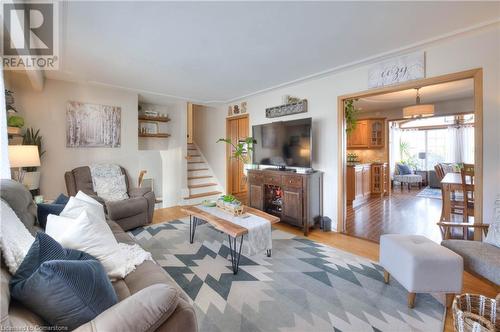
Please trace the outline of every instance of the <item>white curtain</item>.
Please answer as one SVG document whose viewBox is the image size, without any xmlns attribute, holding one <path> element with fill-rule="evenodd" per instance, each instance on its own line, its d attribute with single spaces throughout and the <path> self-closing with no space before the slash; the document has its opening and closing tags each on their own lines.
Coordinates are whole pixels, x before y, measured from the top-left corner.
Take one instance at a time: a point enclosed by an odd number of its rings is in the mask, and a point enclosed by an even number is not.
<svg viewBox="0 0 500 332">
<path fill-rule="evenodd" d="M 5 178 L 10 179 L 11 175 L 9 162 L 8 155 L 8 146 L 7 121 L 5 99 L 5 92 L 3 76 L 3 70 L 0 69 L 0 151 L 1 159 L 0 174 L 0 178 L 5 179 Z"/>
<path fill-rule="evenodd" d="M 397 124 L 392 124 L 389 134 L 390 159 L 389 161 L 390 173 L 391 179 L 393 175 L 395 170 L 395 164 L 401 160 L 400 145 L 401 135 L 401 131 Z"/>
<path fill-rule="evenodd" d="M 449 148 L 446 152 L 446 161 L 453 163 L 467 163 L 474 164 L 474 127 L 471 125 L 462 125 L 460 126 L 452 126 L 448 127 L 448 132 Z"/>
</svg>

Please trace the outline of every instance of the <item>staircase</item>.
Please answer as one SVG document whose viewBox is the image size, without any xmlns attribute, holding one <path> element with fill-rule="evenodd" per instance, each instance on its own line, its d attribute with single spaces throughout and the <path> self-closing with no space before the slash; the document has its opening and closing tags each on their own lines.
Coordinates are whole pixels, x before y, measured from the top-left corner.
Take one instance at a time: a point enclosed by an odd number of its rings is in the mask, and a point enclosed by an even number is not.
<svg viewBox="0 0 500 332">
<path fill-rule="evenodd" d="M 187 180 L 189 192 L 189 196 L 183 197 L 183 205 L 189 205 L 198 204 L 207 199 L 217 199 L 222 193 L 222 188 L 213 175 L 213 173 L 205 159 L 195 144 L 188 144 L 187 149 L 187 164 L 188 176 Z"/>
</svg>

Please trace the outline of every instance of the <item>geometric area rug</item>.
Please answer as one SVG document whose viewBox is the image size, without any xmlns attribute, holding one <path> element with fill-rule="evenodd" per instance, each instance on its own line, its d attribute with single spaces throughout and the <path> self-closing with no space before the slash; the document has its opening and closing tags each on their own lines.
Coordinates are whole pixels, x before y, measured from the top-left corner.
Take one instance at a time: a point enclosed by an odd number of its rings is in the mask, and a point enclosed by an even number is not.
<svg viewBox="0 0 500 332">
<path fill-rule="evenodd" d="M 383 269 L 377 264 L 365 258 L 275 229 L 272 233 L 272 257 L 267 257 L 264 253 L 249 257 L 241 256 L 238 275 L 233 275 L 227 237 L 207 224 L 197 226 L 194 243 L 189 244 L 189 219 L 185 219 L 136 229 L 129 232 L 145 250 L 151 252 L 153 257 L 186 293 L 191 300 L 196 312 L 199 331 L 393 331 L 443 331 L 444 306 L 430 294 L 418 294 L 414 310 L 407 307 L 407 291 L 392 278 L 387 286 L 383 280 Z"/>
</svg>

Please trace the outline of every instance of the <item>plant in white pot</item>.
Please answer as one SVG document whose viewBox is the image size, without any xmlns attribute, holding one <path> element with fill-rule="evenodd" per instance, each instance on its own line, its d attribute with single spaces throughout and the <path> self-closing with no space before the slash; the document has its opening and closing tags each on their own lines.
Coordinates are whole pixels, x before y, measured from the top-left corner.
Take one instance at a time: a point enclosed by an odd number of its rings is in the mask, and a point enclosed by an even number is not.
<svg viewBox="0 0 500 332">
<path fill-rule="evenodd" d="M 30 190 L 34 190 L 39 189 L 40 179 L 40 171 L 38 171 L 38 167 L 25 167 L 24 169 L 25 173 L 23 179 L 23 184 Z M 23 140 L 22 145 L 37 145 L 38 149 L 40 161 L 45 151 L 42 150 L 42 136 L 39 135 L 39 129 L 35 132 L 34 128 L 28 128 L 23 136 Z"/>
</svg>

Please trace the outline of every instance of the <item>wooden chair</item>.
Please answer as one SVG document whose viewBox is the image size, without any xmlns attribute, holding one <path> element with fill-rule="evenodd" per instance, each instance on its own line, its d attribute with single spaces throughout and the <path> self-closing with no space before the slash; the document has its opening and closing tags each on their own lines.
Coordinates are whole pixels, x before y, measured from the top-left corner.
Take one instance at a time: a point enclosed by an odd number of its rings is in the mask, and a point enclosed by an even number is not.
<svg viewBox="0 0 500 332">
<path fill-rule="evenodd" d="M 445 175 L 444 169 L 443 169 L 442 165 L 438 163 L 434 167 L 437 177 L 439 181 L 443 180 L 443 179 Z"/>
<path fill-rule="evenodd" d="M 457 238 L 453 236 L 457 233 L 452 230 L 457 229 L 462 229 L 463 240 L 468 240 L 469 229 L 477 230 L 481 232 L 484 239 L 488 232 L 489 224 L 475 224 L 467 223 L 445 222 L 438 222 L 437 224 L 440 228 L 442 235 L 443 240 L 449 240 L 447 239 Z"/>
<path fill-rule="evenodd" d="M 461 168 L 462 187 L 463 195 L 463 222 L 467 224 L 469 216 L 474 216 L 474 164 L 463 164 L 463 168 Z"/>
</svg>

